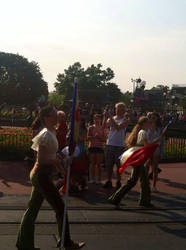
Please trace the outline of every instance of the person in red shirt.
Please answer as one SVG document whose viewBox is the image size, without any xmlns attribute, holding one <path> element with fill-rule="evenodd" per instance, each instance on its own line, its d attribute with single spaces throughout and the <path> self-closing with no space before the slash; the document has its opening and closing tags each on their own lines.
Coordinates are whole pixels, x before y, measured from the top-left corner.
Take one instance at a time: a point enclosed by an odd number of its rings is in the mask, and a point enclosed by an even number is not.
<svg viewBox="0 0 186 250">
<path fill-rule="evenodd" d="M 57 113 L 57 118 L 56 135 L 58 141 L 59 147 L 60 152 L 66 145 L 67 147 L 67 140 L 66 135 L 67 137 L 68 128 L 66 122 L 66 117 L 65 113 L 61 110 L 60 109 Z"/>
</svg>

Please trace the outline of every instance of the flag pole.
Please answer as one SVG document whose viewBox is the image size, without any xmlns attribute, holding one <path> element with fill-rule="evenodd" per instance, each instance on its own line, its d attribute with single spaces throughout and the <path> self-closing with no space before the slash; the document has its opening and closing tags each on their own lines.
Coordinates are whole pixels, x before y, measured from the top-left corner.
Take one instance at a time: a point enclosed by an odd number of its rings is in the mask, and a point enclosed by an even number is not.
<svg viewBox="0 0 186 250">
<path fill-rule="evenodd" d="M 67 170 L 66 189 L 64 201 L 64 212 L 63 219 L 62 232 L 61 239 L 60 250 L 64 249 L 65 237 L 65 233 L 67 214 L 67 205 L 69 196 L 69 192 L 70 174 L 72 161 L 74 146 L 74 139 L 75 121 L 75 117 L 77 98 L 77 78 L 75 78 L 74 81 L 73 97 L 72 106 L 71 117 L 70 124 L 70 128 L 69 147 L 69 159 L 66 161 L 65 166 Z"/>
<path fill-rule="evenodd" d="M 70 161 L 67 161 L 65 165 L 67 165 L 64 167 L 67 167 L 67 175 L 66 186 L 66 190 L 64 202 L 65 206 L 64 204 L 64 208 L 63 223 L 62 228 L 61 243 L 60 249 L 64 249 L 65 233 L 66 226 L 67 210 L 67 206 L 69 191 L 69 181 L 70 177 L 71 163 Z"/>
</svg>

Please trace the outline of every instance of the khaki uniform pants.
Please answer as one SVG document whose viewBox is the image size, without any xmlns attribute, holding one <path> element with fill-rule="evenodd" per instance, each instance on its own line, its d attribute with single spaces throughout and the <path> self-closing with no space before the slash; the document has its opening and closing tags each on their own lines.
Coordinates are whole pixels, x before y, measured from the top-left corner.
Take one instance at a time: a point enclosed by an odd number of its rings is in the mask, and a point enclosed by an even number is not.
<svg viewBox="0 0 186 250">
<path fill-rule="evenodd" d="M 140 184 L 141 188 L 140 193 L 140 197 L 139 204 L 143 205 L 147 205 L 150 204 L 151 197 L 150 194 L 150 190 L 149 181 L 148 177 L 147 172 L 144 165 L 140 165 L 142 166 L 134 167 L 133 168 L 131 175 L 126 184 L 122 186 L 110 197 L 114 202 L 119 204 L 121 200 L 136 184 L 138 180 L 139 178 L 140 180 Z"/>
<path fill-rule="evenodd" d="M 34 225 L 39 211 L 45 198 L 54 210 L 56 214 L 56 216 L 58 227 L 59 238 L 61 238 L 62 231 L 62 227 L 64 212 L 64 203 L 57 189 L 50 178 L 50 175 L 44 172 L 36 171 L 35 172 L 31 171 L 30 177 L 32 184 L 32 191 L 30 199 L 28 204 L 28 208 L 25 213 L 22 219 L 20 227 L 18 234 L 16 246 L 20 248 L 26 249 L 30 249 L 34 248 L 34 231 L 35 227 Z M 65 244 L 69 242 L 70 238 L 68 218 L 67 217 L 66 223 L 65 240 Z"/>
</svg>

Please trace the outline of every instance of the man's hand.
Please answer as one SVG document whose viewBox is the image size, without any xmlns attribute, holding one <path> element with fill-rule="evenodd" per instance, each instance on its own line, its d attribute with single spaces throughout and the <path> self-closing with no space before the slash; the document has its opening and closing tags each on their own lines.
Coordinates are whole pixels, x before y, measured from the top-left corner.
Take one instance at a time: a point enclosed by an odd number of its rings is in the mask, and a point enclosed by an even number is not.
<svg viewBox="0 0 186 250">
<path fill-rule="evenodd" d="M 109 116 L 109 112 L 106 110 L 104 110 L 103 113 L 104 118 L 107 119 Z"/>
</svg>

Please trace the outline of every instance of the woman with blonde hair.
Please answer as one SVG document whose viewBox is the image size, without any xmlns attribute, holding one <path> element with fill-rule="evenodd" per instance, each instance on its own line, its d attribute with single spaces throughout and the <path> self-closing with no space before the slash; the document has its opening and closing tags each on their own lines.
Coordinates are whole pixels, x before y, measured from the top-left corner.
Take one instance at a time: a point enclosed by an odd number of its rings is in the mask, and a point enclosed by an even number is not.
<svg viewBox="0 0 186 250">
<path fill-rule="evenodd" d="M 119 206 L 121 200 L 136 184 L 139 178 L 140 178 L 140 186 L 141 184 L 140 196 L 139 205 L 141 206 L 148 207 L 152 207 L 151 200 L 150 189 L 148 175 L 146 169 L 144 165 L 139 165 L 141 166 L 133 167 L 133 169 L 131 175 L 126 184 L 122 186 L 114 193 L 108 198 L 109 202 L 117 206 Z M 126 144 L 131 154 L 131 151 L 136 151 L 136 150 L 149 144 L 147 131 L 149 128 L 149 121 L 148 117 L 144 116 L 140 117 L 136 125 L 133 129 L 131 133 L 126 140 Z M 161 138 L 157 138 L 157 140 L 153 143 L 158 143 L 160 139 Z M 126 156 L 127 158 L 127 153 Z"/>
</svg>

